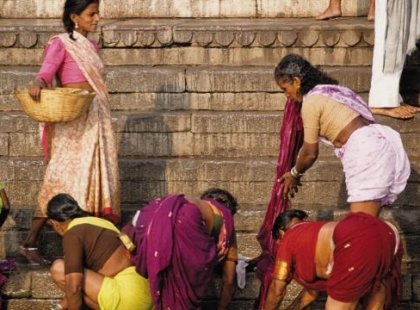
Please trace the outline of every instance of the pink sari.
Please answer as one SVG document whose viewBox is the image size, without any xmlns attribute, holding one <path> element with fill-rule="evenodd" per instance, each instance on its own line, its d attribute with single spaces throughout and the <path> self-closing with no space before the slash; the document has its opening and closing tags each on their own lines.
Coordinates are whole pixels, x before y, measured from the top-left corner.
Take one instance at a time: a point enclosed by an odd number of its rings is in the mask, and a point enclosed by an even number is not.
<svg viewBox="0 0 420 310">
<path fill-rule="evenodd" d="M 73 196 L 82 208 L 96 216 L 103 216 L 115 222 L 119 220 L 120 210 L 120 189 L 116 142 L 112 128 L 109 96 L 104 82 L 101 75 L 103 67 L 102 61 L 89 40 L 77 32 L 73 33 L 76 40 L 70 39 L 67 33 L 58 36 L 62 41 L 66 49 L 75 60 L 84 76 L 96 93 L 96 97 L 91 104 L 86 114 L 71 122 L 63 123 L 48 124 L 48 133 L 50 140 L 49 148 L 51 152 L 51 157 L 48 164 L 38 199 L 39 205 L 36 216 L 45 217 L 47 203 L 55 195 L 59 193 L 67 193 Z"/>
</svg>

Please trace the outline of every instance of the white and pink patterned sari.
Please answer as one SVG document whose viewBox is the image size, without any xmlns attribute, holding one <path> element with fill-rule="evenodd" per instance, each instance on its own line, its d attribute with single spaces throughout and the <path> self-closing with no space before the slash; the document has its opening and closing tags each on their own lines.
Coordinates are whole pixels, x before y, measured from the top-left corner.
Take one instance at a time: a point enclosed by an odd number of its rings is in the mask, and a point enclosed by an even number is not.
<svg viewBox="0 0 420 310">
<path fill-rule="evenodd" d="M 89 40 L 75 31 L 73 35 L 76 40 L 72 40 L 67 33 L 58 36 L 62 41 L 66 49 L 78 65 L 84 76 L 96 93 L 96 97 L 91 104 L 87 113 L 75 120 L 65 123 L 48 124 L 51 153 L 38 200 L 39 206 L 36 216 L 45 217 L 47 204 L 52 197 L 59 193 L 67 193 L 73 196 L 82 208 L 96 216 L 102 216 L 114 221 L 118 221 L 120 213 L 120 186 L 116 144 L 112 127 L 109 97 L 106 87 L 101 75 L 103 67 L 102 61 Z"/>
</svg>

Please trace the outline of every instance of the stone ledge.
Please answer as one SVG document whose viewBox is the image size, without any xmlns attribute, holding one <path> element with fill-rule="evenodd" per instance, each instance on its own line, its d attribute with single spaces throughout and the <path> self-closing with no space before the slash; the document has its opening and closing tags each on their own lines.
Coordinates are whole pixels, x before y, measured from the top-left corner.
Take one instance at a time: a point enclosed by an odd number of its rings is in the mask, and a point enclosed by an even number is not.
<svg viewBox="0 0 420 310">
<path fill-rule="evenodd" d="M 109 92 L 114 93 L 224 93 L 260 93 L 264 92 L 273 93 L 281 92 L 273 77 L 274 66 L 210 66 L 206 65 L 193 67 L 187 66 L 166 66 L 109 66 L 105 73 L 105 79 Z M 348 87 L 358 93 L 365 93 L 369 91 L 371 76 L 371 68 L 367 66 L 341 67 L 334 67 L 322 66 L 322 70 L 339 81 L 341 85 Z M 0 95 L 10 95 L 17 89 L 25 89 L 32 80 L 38 68 L 27 66 L 0 66 L 0 83 L 2 87 Z M 402 79 L 401 92 L 416 92 L 420 87 L 417 82 L 420 78 L 420 70 L 414 66 L 405 69 Z"/>
<path fill-rule="evenodd" d="M 327 22 L 299 18 L 269 19 L 236 19 L 134 19 L 122 20 L 112 19 L 104 20 L 93 37 L 98 40 L 102 37 L 101 46 L 106 47 L 159 47 L 180 46 L 223 47 L 328 47 L 373 47 L 373 24 L 368 22 L 363 18 L 357 18 L 334 20 Z M 63 32 L 63 28 L 60 20 L 26 19 L 1 19 L 0 24 L 0 47 L 12 47 L 31 48 L 44 46 L 52 35 Z"/>
</svg>

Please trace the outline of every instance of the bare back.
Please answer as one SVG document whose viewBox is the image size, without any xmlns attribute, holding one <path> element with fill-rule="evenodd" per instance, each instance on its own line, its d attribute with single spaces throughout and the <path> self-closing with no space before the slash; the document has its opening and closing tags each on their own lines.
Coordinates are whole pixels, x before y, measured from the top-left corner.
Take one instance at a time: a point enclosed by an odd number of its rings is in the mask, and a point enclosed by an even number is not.
<svg viewBox="0 0 420 310">
<path fill-rule="evenodd" d="M 133 264 L 129 258 L 129 254 L 126 249 L 123 245 L 120 245 L 109 258 L 105 263 L 102 268 L 98 270 L 98 273 L 102 274 L 103 276 L 112 277 L 128 267 L 133 266 Z"/>
<path fill-rule="evenodd" d="M 328 273 L 329 266 L 333 256 L 333 235 L 335 227 L 338 222 L 329 222 L 321 227 L 318 235 L 315 253 L 316 276 L 319 278 L 326 279 L 328 278 Z"/>
</svg>

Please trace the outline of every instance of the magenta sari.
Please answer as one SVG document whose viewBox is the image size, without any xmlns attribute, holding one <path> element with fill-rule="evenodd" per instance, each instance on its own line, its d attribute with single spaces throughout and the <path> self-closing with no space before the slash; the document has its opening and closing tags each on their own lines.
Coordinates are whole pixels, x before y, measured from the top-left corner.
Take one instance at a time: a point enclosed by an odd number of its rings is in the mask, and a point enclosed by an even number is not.
<svg viewBox="0 0 420 310">
<path fill-rule="evenodd" d="M 209 283 L 213 277 L 214 268 L 218 262 L 218 251 L 215 239 L 208 234 L 200 210 L 193 204 L 185 199 L 184 195 L 171 195 L 153 201 L 143 208 L 137 220 L 134 236 L 134 241 L 137 247 L 136 252 L 133 256 L 137 272 L 148 279 L 155 307 L 156 310 L 165 309 L 177 310 L 192 309 L 199 309 L 201 300 Z M 211 204 L 215 206 L 222 212 L 224 224 L 222 231 L 226 234 L 224 246 L 228 249 L 234 243 L 234 233 L 233 218 L 229 210 L 214 200 L 210 200 Z"/>
<path fill-rule="evenodd" d="M 282 196 L 284 184 L 279 182 L 280 177 L 285 173 L 290 171 L 295 162 L 299 150 L 302 144 L 303 138 L 303 126 L 300 111 L 300 106 L 293 99 L 288 99 L 285 108 L 280 133 L 280 149 L 276 169 L 276 178 L 273 184 L 271 198 L 267 208 L 266 215 L 257 237 L 262 249 L 262 254 L 251 262 L 257 266 L 256 272 L 258 277 L 262 283 L 260 290 L 259 303 L 259 309 L 263 308 L 268 290 L 272 277 L 277 249 L 277 243 L 272 236 L 272 229 L 274 222 L 278 215 L 290 207 L 290 201 Z"/>
</svg>

